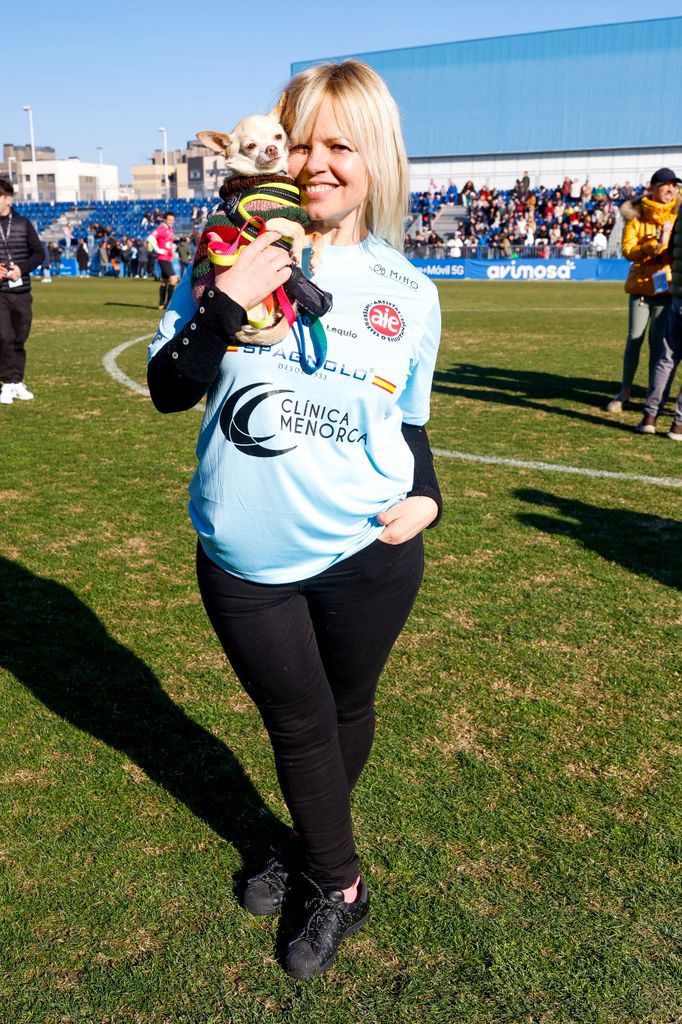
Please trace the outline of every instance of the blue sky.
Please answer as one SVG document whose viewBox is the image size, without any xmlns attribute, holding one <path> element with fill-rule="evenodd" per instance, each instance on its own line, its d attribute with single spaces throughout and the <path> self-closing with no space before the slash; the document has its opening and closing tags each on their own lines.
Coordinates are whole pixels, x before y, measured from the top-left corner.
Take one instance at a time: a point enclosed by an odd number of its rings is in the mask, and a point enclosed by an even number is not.
<svg viewBox="0 0 682 1024">
<path fill-rule="evenodd" d="M 96 162 L 101 145 L 105 162 L 118 163 L 121 183 L 131 182 L 130 165 L 145 162 L 154 148 L 163 145 L 159 127 L 167 127 L 169 149 L 181 147 L 200 129 L 230 130 L 243 115 L 268 110 L 288 76 L 291 62 L 341 54 L 670 15 L 650 11 L 638 0 L 603 1 L 583 0 L 551 4 L 545 0 L 461 2 L 457 0 L 343 0 L 338 4 L 296 4 L 215 0 L 203 5 L 177 0 L 104 3 L 99 0 L 35 0 L 22 4 L 9 0 L 3 5 L 1 42 L 2 54 L 3 99 L 0 116 L 0 143 L 28 143 L 29 129 L 24 104 L 32 105 L 36 145 L 52 145 L 60 158 L 75 156 Z"/>
</svg>

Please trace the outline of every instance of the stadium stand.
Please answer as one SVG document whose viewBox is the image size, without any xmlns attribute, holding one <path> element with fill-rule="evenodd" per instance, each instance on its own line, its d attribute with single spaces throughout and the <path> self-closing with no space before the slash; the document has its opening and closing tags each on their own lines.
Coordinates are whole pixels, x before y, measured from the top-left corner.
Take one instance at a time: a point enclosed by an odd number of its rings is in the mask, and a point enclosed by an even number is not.
<svg viewBox="0 0 682 1024">
<path fill-rule="evenodd" d="M 571 198 L 571 181 L 566 178 L 561 185 L 525 190 L 519 180 L 513 189 L 474 188 L 470 181 L 460 189 L 453 183 L 439 187 L 432 182 L 429 190 L 410 194 L 410 216 L 406 224 L 406 253 L 429 258 L 456 256 L 483 259 L 518 257 L 529 258 L 594 257 L 619 254 L 622 223 L 618 210 L 625 198 L 636 198 L 643 189 L 622 185 L 592 187 L 583 183 L 580 198 Z M 63 227 L 67 220 L 72 224 L 75 244 L 81 237 L 91 244 L 101 238 L 144 240 L 166 209 L 176 214 L 176 236 L 193 236 L 200 222 L 191 215 L 199 210 L 194 200 L 161 198 L 154 200 L 125 200 L 78 204 L 16 203 L 16 208 L 34 223 L 43 242 L 63 244 Z M 204 212 L 213 207 L 215 200 L 200 201 Z M 602 232 L 603 245 L 597 237 Z"/>
<path fill-rule="evenodd" d="M 407 231 L 406 250 L 416 256 L 435 258 L 454 254 L 469 258 L 487 259 L 517 257 L 530 258 L 595 257 L 619 254 L 622 223 L 618 210 L 624 200 L 641 196 L 643 189 L 629 184 L 591 187 L 586 181 L 580 188 L 579 198 L 572 198 L 571 180 L 567 178 L 560 185 L 526 190 L 519 180 L 513 189 L 501 190 L 484 187 L 476 190 L 469 181 L 459 193 L 454 184 L 411 194 L 411 221 Z"/>
<path fill-rule="evenodd" d="M 56 235 L 59 241 L 59 225 L 69 220 L 74 227 L 74 239 L 86 238 L 90 231 L 97 237 L 104 233 L 118 238 L 127 237 L 140 237 L 149 233 L 154 225 L 154 210 L 159 214 L 169 209 L 176 215 L 176 234 L 191 234 L 193 226 L 191 216 L 194 203 L 184 199 L 159 199 L 153 200 L 130 201 L 126 200 L 76 204 L 70 203 L 15 203 L 17 211 L 30 219 L 43 239 Z M 143 223 L 146 214 L 152 223 Z"/>
</svg>

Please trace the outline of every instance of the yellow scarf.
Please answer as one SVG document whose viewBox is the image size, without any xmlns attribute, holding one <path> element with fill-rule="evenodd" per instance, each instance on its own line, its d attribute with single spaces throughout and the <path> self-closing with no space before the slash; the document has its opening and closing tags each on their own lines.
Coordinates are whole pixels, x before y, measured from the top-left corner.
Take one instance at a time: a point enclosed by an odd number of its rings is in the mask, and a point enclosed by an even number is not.
<svg viewBox="0 0 682 1024">
<path fill-rule="evenodd" d="M 676 212 L 677 197 L 667 204 L 656 202 L 647 197 L 643 197 L 641 201 L 641 219 L 647 222 L 659 224 L 664 224 L 669 221 L 675 219 Z"/>
</svg>

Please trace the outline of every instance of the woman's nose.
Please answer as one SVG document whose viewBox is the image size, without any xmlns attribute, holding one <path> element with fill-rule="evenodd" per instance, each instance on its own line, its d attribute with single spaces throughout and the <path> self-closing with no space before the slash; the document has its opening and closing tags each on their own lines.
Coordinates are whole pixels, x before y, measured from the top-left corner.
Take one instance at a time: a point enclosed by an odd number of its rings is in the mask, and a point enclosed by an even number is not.
<svg viewBox="0 0 682 1024">
<path fill-rule="evenodd" d="M 323 170 L 328 166 L 327 151 L 326 147 L 320 144 L 313 144 L 308 152 L 305 165 L 306 171 L 310 174 L 318 173 Z"/>
</svg>

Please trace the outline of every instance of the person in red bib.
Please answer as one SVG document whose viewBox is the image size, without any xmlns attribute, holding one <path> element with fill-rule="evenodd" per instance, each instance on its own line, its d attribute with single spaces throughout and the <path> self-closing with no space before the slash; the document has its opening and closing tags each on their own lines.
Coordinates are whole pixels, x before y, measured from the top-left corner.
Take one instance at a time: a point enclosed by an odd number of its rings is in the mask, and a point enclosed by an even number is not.
<svg viewBox="0 0 682 1024">
<path fill-rule="evenodd" d="M 175 239 L 174 230 L 175 216 L 172 212 L 167 211 L 162 222 L 149 236 L 148 240 L 156 255 L 161 275 L 159 302 L 159 309 L 166 309 L 172 297 L 178 278 L 174 271 L 173 264 L 174 243 Z"/>
</svg>

